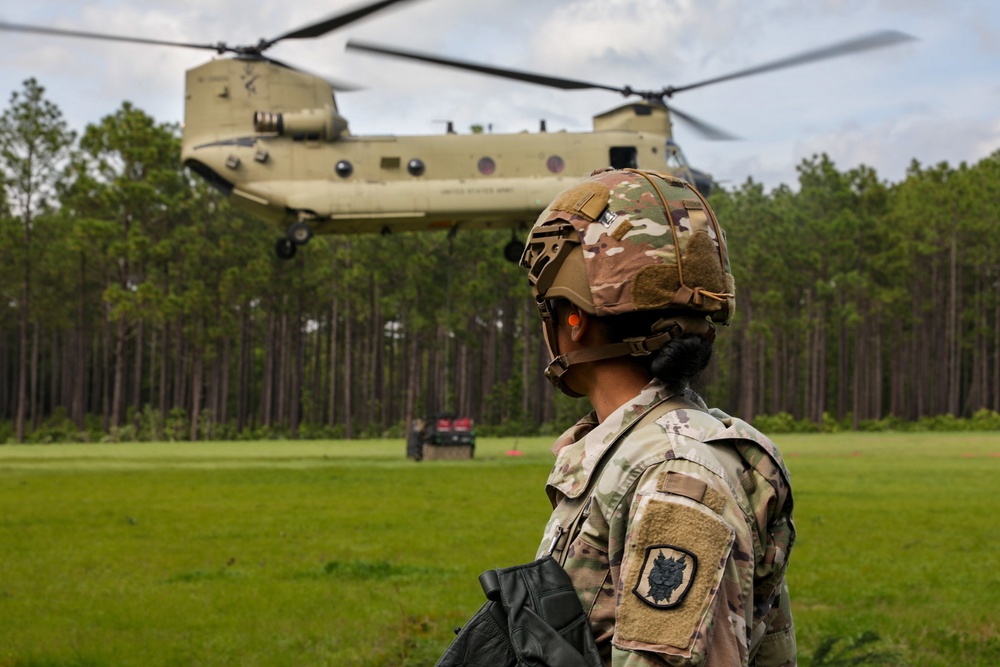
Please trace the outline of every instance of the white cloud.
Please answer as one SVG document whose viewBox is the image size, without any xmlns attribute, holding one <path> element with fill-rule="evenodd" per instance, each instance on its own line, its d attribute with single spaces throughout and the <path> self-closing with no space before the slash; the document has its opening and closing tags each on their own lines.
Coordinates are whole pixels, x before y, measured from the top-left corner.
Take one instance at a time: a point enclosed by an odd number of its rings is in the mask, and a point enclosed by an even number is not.
<svg viewBox="0 0 1000 667">
<path fill-rule="evenodd" d="M 747 139 L 725 144 L 704 141 L 681 124 L 676 135 L 691 162 L 720 178 L 741 184 L 749 175 L 771 187 L 795 180 L 795 165 L 814 152 L 828 152 L 842 169 L 869 163 L 885 178 L 899 178 L 912 157 L 926 163 L 974 161 L 997 149 L 1000 120 L 1000 4 L 989 0 L 815 0 L 759 0 L 509 0 L 489 3 L 464 0 L 416 0 L 320 39 L 280 43 L 269 55 L 321 74 L 366 86 L 366 90 L 339 96 L 338 101 L 356 133 L 436 133 L 444 130 L 435 120 L 453 120 L 460 131 L 474 123 L 493 124 L 495 131 L 535 130 L 543 117 L 552 129 L 588 130 L 592 116 L 622 102 L 617 94 L 601 91 L 571 92 L 344 52 L 344 42 L 351 37 L 493 64 L 609 84 L 656 88 L 689 83 L 872 31 L 892 27 L 918 36 L 921 42 L 685 92 L 674 99 L 680 108 Z M 36 76 L 76 128 L 97 120 L 129 99 L 162 121 L 181 121 L 184 71 L 214 56 L 212 52 L 6 34 L 0 57 L 0 95 L 5 101 L 27 76 Z M 259 1 L 251 4 L 229 0 L 37 0 L 0 6 L 0 20 L 203 43 L 251 44 L 357 5 L 365 0 Z"/>
</svg>

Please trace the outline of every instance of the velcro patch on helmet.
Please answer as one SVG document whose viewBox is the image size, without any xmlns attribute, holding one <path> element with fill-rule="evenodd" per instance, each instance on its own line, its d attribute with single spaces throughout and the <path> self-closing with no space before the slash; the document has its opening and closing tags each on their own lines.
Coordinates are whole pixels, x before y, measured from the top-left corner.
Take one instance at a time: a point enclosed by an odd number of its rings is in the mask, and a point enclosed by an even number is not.
<svg viewBox="0 0 1000 667">
<path fill-rule="evenodd" d="M 646 266 L 639 270 L 634 277 L 632 287 L 632 299 L 636 309 L 643 310 L 657 309 L 669 306 L 690 306 L 693 300 L 695 309 L 710 312 L 722 309 L 724 302 L 711 299 L 702 299 L 701 292 L 726 293 L 728 283 L 716 247 L 706 230 L 695 231 L 689 238 L 681 263 L 680 272 L 675 264 L 663 264 Z"/>
<path fill-rule="evenodd" d="M 680 287 L 680 282 L 676 265 L 664 264 L 654 264 L 643 267 L 638 271 L 633 279 L 631 291 L 633 305 L 638 310 L 651 310 L 665 307 L 672 302 L 675 294 Z"/>
<path fill-rule="evenodd" d="M 567 212 L 578 215 L 592 222 L 597 220 L 607 207 L 611 192 L 609 186 L 599 181 L 585 181 L 563 192 L 552 203 L 549 209 Z"/>
<path fill-rule="evenodd" d="M 627 220 L 624 220 L 610 233 L 611 237 L 620 242 L 625 236 L 629 232 L 634 228 L 633 224 Z"/>
<path fill-rule="evenodd" d="M 725 275 L 717 247 L 708 234 L 706 230 L 700 229 L 691 235 L 684 253 L 682 266 L 684 283 L 689 287 L 698 288 L 712 292 L 723 292 L 725 288 Z"/>
</svg>

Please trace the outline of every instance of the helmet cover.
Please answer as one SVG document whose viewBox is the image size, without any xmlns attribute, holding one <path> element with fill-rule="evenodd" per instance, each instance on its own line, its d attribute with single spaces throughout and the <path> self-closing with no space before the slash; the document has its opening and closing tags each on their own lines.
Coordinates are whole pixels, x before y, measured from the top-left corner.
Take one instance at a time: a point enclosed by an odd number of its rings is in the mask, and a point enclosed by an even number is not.
<svg viewBox="0 0 1000 667">
<path fill-rule="evenodd" d="M 690 310 L 708 316 L 714 323 L 729 324 L 735 309 L 735 291 L 724 234 L 707 202 L 690 184 L 672 175 L 652 171 L 607 169 L 596 173 L 562 193 L 542 212 L 530 233 L 520 264 L 528 270 L 537 303 L 563 297 L 587 312 L 600 318 L 640 311 Z"/>
</svg>

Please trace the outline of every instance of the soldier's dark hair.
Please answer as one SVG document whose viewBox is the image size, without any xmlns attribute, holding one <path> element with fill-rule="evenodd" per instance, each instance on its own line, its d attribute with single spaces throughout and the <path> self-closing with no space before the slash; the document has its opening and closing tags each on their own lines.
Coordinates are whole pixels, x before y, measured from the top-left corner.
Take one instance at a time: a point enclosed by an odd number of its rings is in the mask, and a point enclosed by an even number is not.
<svg viewBox="0 0 1000 667">
<path fill-rule="evenodd" d="M 653 353 L 650 368 L 652 375 L 670 386 L 688 387 L 693 380 L 707 367 L 711 359 L 713 350 L 713 343 L 700 335 L 689 335 L 669 341 L 666 346 Z"/>
</svg>

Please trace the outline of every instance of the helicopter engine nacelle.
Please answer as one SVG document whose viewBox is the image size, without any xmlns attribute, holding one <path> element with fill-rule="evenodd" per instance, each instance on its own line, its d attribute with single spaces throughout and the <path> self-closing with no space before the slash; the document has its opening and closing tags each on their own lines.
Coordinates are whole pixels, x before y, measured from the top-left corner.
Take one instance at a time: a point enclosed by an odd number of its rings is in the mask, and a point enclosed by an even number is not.
<svg viewBox="0 0 1000 667">
<path fill-rule="evenodd" d="M 255 132 L 266 133 L 288 136 L 296 140 L 325 141 L 334 141 L 347 131 L 348 123 L 331 105 L 323 108 L 307 109 L 291 112 L 277 112 L 255 111 L 253 119 Z"/>
</svg>

